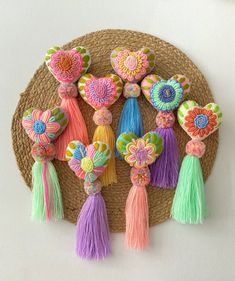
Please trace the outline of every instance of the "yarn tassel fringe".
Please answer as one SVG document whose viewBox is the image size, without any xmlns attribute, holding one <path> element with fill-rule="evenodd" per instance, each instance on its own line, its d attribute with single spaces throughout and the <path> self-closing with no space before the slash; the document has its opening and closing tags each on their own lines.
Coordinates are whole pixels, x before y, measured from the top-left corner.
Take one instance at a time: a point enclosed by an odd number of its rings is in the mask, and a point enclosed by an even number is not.
<svg viewBox="0 0 235 281">
<path fill-rule="evenodd" d="M 206 202 L 205 197 L 204 184 L 200 160 L 198 157 L 190 155 L 186 155 L 183 160 L 179 176 L 179 180 L 177 186 L 176 192 L 174 198 L 171 213 L 172 218 L 181 223 L 197 224 L 202 223 L 205 218 L 207 214 Z"/>
<path fill-rule="evenodd" d="M 69 98 L 64 98 L 62 99 L 60 107 L 68 114 L 69 120 L 68 124 L 65 131 L 61 134 L 55 142 L 56 152 L 56 157 L 57 159 L 62 161 L 66 161 L 66 159 L 65 152 L 69 143 L 74 140 L 78 140 L 82 142 L 83 144 L 88 145 L 89 141 L 87 129 L 85 122 L 79 107 L 78 104 L 77 100 L 74 96 Z"/>
<path fill-rule="evenodd" d="M 132 186 L 129 193 L 126 204 L 126 229 L 125 238 L 128 248 L 143 250 L 148 246 L 149 242 L 149 220 L 148 199 L 147 192 L 145 186 Z"/>
<path fill-rule="evenodd" d="M 97 141 L 101 141 L 109 145 L 112 154 L 107 166 L 104 172 L 99 178 L 99 179 L 105 187 L 106 186 L 110 184 L 117 183 L 117 178 L 115 162 L 115 157 L 114 153 L 115 149 L 115 136 L 113 131 L 110 125 L 98 125 L 94 133 L 93 140 L 93 142 Z"/>
<path fill-rule="evenodd" d="M 165 188 L 175 188 L 177 184 L 179 169 L 179 151 L 176 137 L 173 128 L 157 128 L 156 131 L 158 133 L 163 137 L 164 143 L 164 149 L 160 156 L 156 160 L 153 164 L 150 165 L 151 177 L 151 185 L 160 187 Z"/>
<path fill-rule="evenodd" d="M 106 208 L 104 200 L 100 192 L 93 195 L 89 195 L 86 201 L 83 206 L 79 216 L 77 224 L 76 237 L 76 252 L 79 257 L 86 259 L 95 259 L 97 260 L 105 258 L 106 256 L 110 254 L 110 236 Z"/>
<path fill-rule="evenodd" d="M 53 165 L 50 161 L 48 162 L 40 162 L 36 161 L 33 166 L 32 171 L 33 198 L 32 203 L 32 219 L 42 221 L 48 221 L 53 218 L 58 219 L 62 219 L 64 215 L 63 212 L 63 208 L 60 187 L 56 171 Z"/>
</svg>

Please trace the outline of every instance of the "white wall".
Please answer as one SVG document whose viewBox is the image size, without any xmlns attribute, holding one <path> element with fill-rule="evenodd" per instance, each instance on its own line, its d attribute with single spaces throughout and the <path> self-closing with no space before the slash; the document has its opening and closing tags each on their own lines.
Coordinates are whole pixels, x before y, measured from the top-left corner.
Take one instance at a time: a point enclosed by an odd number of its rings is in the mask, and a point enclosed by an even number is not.
<svg viewBox="0 0 235 281">
<path fill-rule="evenodd" d="M 235 280 L 235 177 L 234 145 L 235 129 L 234 123 L 235 93 L 235 0 L 138 0 L 68 1 L 0 0 L 0 48 L 1 52 L 0 67 L 0 110 L 1 114 L 0 131 L 0 175 L 0 281 L 75 281 L 138 281 L 142 280 L 155 281 L 230 281 Z M 17 170 L 9 133 L 12 115 L 19 99 L 19 93 L 24 90 L 33 73 L 42 62 L 45 51 L 54 44 L 63 44 L 83 34 L 105 28 L 116 28 L 131 29 L 153 34 L 172 43 L 181 49 L 196 63 L 207 78 L 216 100 L 221 106 L 224 113 L 224 122 L 221 130 L 219 151 L 213 171 L 206 185 L 207 198 L 210 216 L 203 226 L 185 226 L 169 221 L 151 229 L 152 247 L 147 251 L 140 253 L 125 250 L 123 244 L 123 234 L 112 235 L 113 255 L 102 262 L 91 262 L 83 261 L 76 257 L 73 250 L 74 244 L 74 226 L 67 222 L 46 225 L 30 222 L 31 195 Z"/>
</svg>

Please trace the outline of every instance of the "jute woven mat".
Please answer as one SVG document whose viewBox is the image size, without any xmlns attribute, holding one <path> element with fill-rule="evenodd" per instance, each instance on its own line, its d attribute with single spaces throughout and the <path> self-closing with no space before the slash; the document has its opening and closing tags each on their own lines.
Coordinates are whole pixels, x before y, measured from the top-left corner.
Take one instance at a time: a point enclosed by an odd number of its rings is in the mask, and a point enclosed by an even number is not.
<svg viewBox="0 0 235 281">
<path fill-rule="evenodd" d="M 143 46 L 147 46 L 153 48 L 157 55 L 157 62 L 156 67 L 153 72 L 158 74 L 166 79 L 177 73 L 185 74 L 192 82 L 192 87 L 190 95 L 188 98 L 196 100 L 199 104 L 204 105 L 214 101 L 207 83 L 202 74 L 189 58 L 177 48 L 166 42 L 154 36 L 138 32 L 125 30 L 102 30 L 85 35 L 74 40 L 65 45 L 64 48 L 68 49 L 79 45 L 87 47 L 91 54 L 92 62 L 89 72 L 97 76 L 101 76 L 105 74 L 113 71 L 110 62 L 110 53 L 116 46 L 122 46 L 133 50 L 137 50 Z M 18 166 L 27 185 L 31 187 L 31 168 L 34 162 L 30 152 L 33 143 L 28 138 L 21 125 L 21 119 L 24 111 L 30 107 L 36 107 L 44 109 L 50 108 L 61 103 L 57 93 L 58 83 L 50 73 L 44 64 L 38 68 L 26 89 L 21 95 L 12 122 L 12 132 L 13 146 Z M 103 195 L 106 203 L 110 227 L 111 231 L 116 232 L 124 231 L 125 227 L 125 218 L 124 211 L 126 199 L 131 185 L 129 174 L 130 168 L 124 161 L 117 160 L 117 165 L 118 183 L 108 187 L 103 187 Z M 66 162 L 60 162 L 56 160 L 54 162 L 60 181 L 63 199 L 65 218 L 71 222 L 76 223 L 77 217 L 86 197 L 82 187 L 84 182 L 79 180 L 69 168 Z M 150 226 L 163 222 L 169 218 L 170 210 L 174 193 L 174 190 L 148 187 L 150 215 Z M 204 141 L 208 148 L 202 160 L 202 165 L 205 181 L 211 172 L 216 155 L 218 143 L 218 131 Z M 138 98 L 143 118 L 145 132 L 156 129 L 155 120 L 157 112 L 145 99 L 143 95 Z M 79 105 L 87 125 L 90 139 L 92 139 L 95 127 L 92 117 L 95 111 L 78 96 Z M 113 115 L 113 120 L 112 127 L 116 132 L 119 117 L 126 98 L 122 96 L 110 109 Z M 176 122 L 174 127 L 180 148 L 181 158 L 184 156 L 185 146 L 189 138 Z"/>
</svg>

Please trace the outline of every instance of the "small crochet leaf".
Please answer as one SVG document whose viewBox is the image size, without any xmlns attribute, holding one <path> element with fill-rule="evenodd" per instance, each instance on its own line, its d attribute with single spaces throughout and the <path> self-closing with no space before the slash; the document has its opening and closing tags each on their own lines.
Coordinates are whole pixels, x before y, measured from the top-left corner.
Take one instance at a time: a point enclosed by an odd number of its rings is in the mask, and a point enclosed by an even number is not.
<svg viewBox="0 0 235 281">
<path fill-rule="evenodd" d="M 86 48 L 80 46 L 74 48 L 70 50 L 63 50 L 59 47 L 56 46 L 49 49 L 45 56 L 45 62 L 49 70 L 58 81 L 62 83 L 72 83 L 77 81 L 81 75 L 84 75 L 90 66 L 91 60 L 90 54 Z"/>
<path fill-rule="evenodd" d="M 122 47 L 116 47 L 111 53 L 110 60 L 111 58 L 111 64 L 114 70 L 124 81 L 133 83 L 139 81 L 150 72 L 154 68 L 155 64 L 155 54 L 153 50 L 147 47 L 145 47 L 135 52 L 126 49 Z"/>
<path fill-rule="evenodd" d="M 159 134 L 155 132 L 149 132 L 145 134 L 142 138 L 146 141 L 148 140 L 148 142 L 155 145 L 156 147 L 156 153 L 158 157 L 162 152 L 164 147 L 163 139 L 160 134 Z"/>
<path fill-rule="evenodd" d="M 103 77 L 99 78 L 96 77 L 91 74 L 84 74 L 79 80 L 78 84 L 78 88 L 82 98 L 91 106 L 95 109 L 98 110 L 104 107 L 108 108 L 115 102 L 116 102 L 122 93 L 123 85 L 121 78 L 119 76 L 112 74 L 108 74 Z"/>
<path fill-rule="evenodd" d="M 190 89 L 190 83 L 189 79 L 185 76 L 180 74 L 175 75 L 168 80 L 163 80 L 160 76 L 152 74 L 145 77 L 142 82 L 141 85 L 142 92 L 144 93 L 145 97 L 157 110 L 162 111 L 169 111 L 173 110 L 179 106 L 185 95 L 189 93 Z"/>
<path fill-rule="evenodd" d="M 222 120 L 222 113 L 218 104 L 210 103 L 203 107 L 199 106 L 195 101 L 190 100 L 182 103 L 178 110 L 177 117 L 178 115 L 178 121 L 181 126 L 184 130 L 193 140 L 197 140 L 201 141 L 218 129 L 221 124 Z"/>
<path fill-rule="evenodd" d="M 119 153 L 123 156 L 126 152 L 126 148 L 128 144 L 129 143 L 136 139 L 137 139 L 137 137 L 134 133 L 130 132 L 128 133 L 122 133 L 118 138 L 116 142 L 116 147 Z"/>
</svg>

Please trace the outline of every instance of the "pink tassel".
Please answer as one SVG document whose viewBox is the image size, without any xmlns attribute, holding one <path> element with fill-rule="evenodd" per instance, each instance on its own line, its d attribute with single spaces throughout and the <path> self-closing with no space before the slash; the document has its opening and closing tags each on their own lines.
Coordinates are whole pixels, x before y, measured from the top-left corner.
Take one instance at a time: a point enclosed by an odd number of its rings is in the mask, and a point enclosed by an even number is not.
<svg viewBox="0 0 235 281">
<path fill-rule="evenodd" d="M 46 213 L 46 220 L 49 221 L 50 219 L 50 212 L 49 195 L 49 190 L 47 178 L 48 168 L 48 162 L 46 161 L 44 161 L 43 164 L 42 177 L 44 189 L 44 198 Z"/>
<path fill-rule="evenodd" d="M 62 100 L 60 107 L 66 112 L 69 118 L 69 122 L 66 129 L 59 137 L 55 142 L 56 152 L 56 158 L 62 161 L 66 161 L 65 152 L 69 143 L 74 140 L 80 140 L 84 145 L 88 145 L 89 141 L 87 129 L 84 119 L 81 112 L 76 98 L 77 94 L 77 90 L 75 84 L 61 84 L 58 89 L 58 92 Z"/>
<path fill-rule="evenodd" d="M 138 169 L 133 167 L 131 170 L 131 180 L 133 184 L 130 190 L 126 203 L 126 232 L 125 237 L 127 245 L 130 248 L 142 250 L 146 248 L 149 244 L 149 222 L 148 197 L 146 189 L 146 185 L 150 182 L 150 173 L 148 167 L 146 168 Z"/>
<path fill-rule="evenodd" d="M 148 200 L 146 188 L 143 186 L 132 186 L 129 193 L 126 203 L 126 234 L 125 238 L 128 247 L 131 248 L 143 250 L 148 246 L 149 242 L 149 222 L 148 215 L 149 217 L 148 206 Z"/>
</svg>

